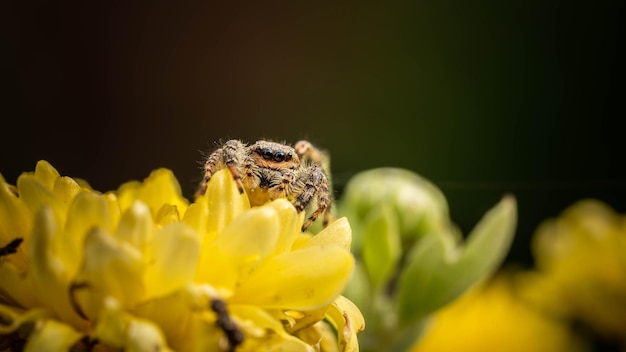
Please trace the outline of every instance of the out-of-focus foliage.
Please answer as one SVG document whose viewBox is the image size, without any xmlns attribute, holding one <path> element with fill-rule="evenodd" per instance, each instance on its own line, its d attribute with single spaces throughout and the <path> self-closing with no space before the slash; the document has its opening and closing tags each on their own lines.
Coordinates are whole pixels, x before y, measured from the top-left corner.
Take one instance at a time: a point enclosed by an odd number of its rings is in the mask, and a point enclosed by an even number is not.
<svg viewBox="0 0 626 352">
<path fill-rule="evenodd" d="M 533 238 L 533 250 L 536 261 L 536 268 L 529 270 L 507 270 L 494 280 L 436 312 L 412 352 L 461 350 L 472 351 L 504 350 L 509 351 L 623 351 L 626 347 L 626 216 L 617 213 L 604 203 L 594 200 L 583 200 L 566 209 L 558 218 L 546 220 L 538 228 Z"/>
<path fill-rule="evenodd" d="M 360 307 L 368 323 L 368 328 L 360 337 L 363 350 L 406 349 L 418 338 L 426 320 L 432 312 L 450 302 L 476 283 L 493 273 L 500 265 L 510 246 L 516 223 L 516 203 L 512 197 L 507 196 L 484 216 L 465 241 L 450 219 L 446 200 L 440 190 L 427 180 L 407 170 L 384 168 L 365 172 L 354 177 L 347 186 L 344 197 L 340 205 L 340 212 L 349 218 L 353 227 L 353 250 L 358 261 L 356 271 L 345 294 Z"/>
</svg>

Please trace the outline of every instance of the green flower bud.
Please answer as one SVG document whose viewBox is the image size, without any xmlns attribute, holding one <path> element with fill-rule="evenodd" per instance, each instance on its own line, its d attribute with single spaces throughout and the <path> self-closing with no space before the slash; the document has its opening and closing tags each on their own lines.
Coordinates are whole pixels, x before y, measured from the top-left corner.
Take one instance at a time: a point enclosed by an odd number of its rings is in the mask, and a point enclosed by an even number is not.
<svg viewBox="0 0 626 352">
<path fill-rule="evenodd" d="M 429 232 L 437 232 L 448 224 L 448 206 L 445 198 L 441 191 L 429 181 L 410 171 L 396 168 L 379 168 L 363 172 L 357 175 L 348 183 L 341 204 L 341 210 L 350 220 L 354 230 L 353 249 L 358 252 L 361 247 L 364 231 L 359 227 L 369 223 L 372 218 L 379 216 L 382 208 L 386 208 L 385 213 L 394 218 L 388 220 L 395 224 L 402 242 L 413 242 Z"/>
<path fill-rule="evenodd" d="M 429 181 L 408 170 L 389 168 L 380 168 L 358 174 L 348 184 L 340 204 L 340 212 L 350 220 L 353 231 L 352 249 L 357 259 L 357 273 L 349 284 L 346 296 L 365 305 L 364 316 L 372 323 L 363 337 L 363 350 L 403 350 L 412 345 L 421 333 L 426 320 L 433 312 L 454 300 L 476 283 L 488 277 L 500 266 L 510 246 L 514 233 L 516 221 L 516 204 L 513 197 L 508 196 L 487 213 L 465 239 L 450 219 L 446 200 L 441 191 Z"/>
</svg>

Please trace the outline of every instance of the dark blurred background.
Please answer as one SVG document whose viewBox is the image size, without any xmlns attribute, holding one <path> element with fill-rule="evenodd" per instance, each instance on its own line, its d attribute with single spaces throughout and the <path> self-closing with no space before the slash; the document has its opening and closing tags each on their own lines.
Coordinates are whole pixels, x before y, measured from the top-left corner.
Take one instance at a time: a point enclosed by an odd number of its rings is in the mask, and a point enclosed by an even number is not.
<svg viewBox="0 0 626 352">
<path fill-rule="evenodd" d="M 144 179 L 154 168 L 167 167 L 175 172 L 187 197 L 192 195 L 200 176 L 201 151 L 212 151 L 217 141 L 236 138 L 251 142 L 263 137 L 292 143 L 304 137 L 331 152 L 333 173 L 338 196 L 349 177 L 362 170 L 380 166 L 394 166 L 412 169 L 436 183 L 448 197 L 453 218 L 466 233 L 504 193 L 511 192 L 518 198 L 520 222 L 510 261 L 529 263 L 528 240 L 541 220 L 554 216 L 578 199 L 592 197 L 604 200 L 619 211 L 626 212 L 626 174 L 624 170 L 625 65 L 624 1 L 512 1 L 445 1 L 390 3 L 292 4 L 258 3 L 254 5 L 156 2 L 141 6 L 130 2 L 74 3 L 11 1 L 0 3 L 0 40 L 1 104 L 0 171 L 11 184 L 22 171 L 33 170 L 38 159 L 48 159 L 62 174 L 87 179 L 96 190 L 111 190 L 131 179 Z"/>
</svg>

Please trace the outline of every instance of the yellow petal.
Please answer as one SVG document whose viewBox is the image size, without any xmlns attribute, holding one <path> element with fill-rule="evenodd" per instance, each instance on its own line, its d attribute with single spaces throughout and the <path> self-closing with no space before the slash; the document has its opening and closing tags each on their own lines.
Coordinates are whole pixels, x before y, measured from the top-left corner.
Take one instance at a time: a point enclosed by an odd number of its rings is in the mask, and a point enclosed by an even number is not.
<svg viewBox="0 0 626 352">
<path fill-rule="evenodd" d="M 16 331 L 23 325 L 27 323 L 32 323 L 40 319 L 49 318 L 52 316 L 52 312 L 41 308 L 37 308 L 26 311 L 23 309 L 12 306 L 7 306 L 0 303 L 0 335 L 6 335 Z"/>
<path fill-rule="evenodd" d="M 340 351 L 347 351 L 351 352 L 360 350 L 359 349 L 358 341 L 356 336 L 358 332 L 364 330 L 365 326 L 364 318 L 358 308 L 351 301 L 340 295 L 329 308 L 327 316 L 328 321 L 334 326 L 338 334 L 338 343 Z"/>
<path fill-rule="evenodd" d="M 531 302 L 519 298 L 519 285 L 513 284 L 512 277 L 500 276 L 471 290 L 436 312 L 424 329 L 418 341 L 409 350 L 413 352 L 432 351 L 465 351 L 550 352 L 561 351 L 574 352 L 591 351 L 584 341 L 583 334 L 576 333 L 570 326 L 571 322 L 546 313 Z"/>
<path fill-rule="evenodd" d="M 326 228 L 310 239 L 307 243 L 303 245 L 303 248 L 313 247 L 314 246 L 333 245 L 333 244 L 341 247 L 348 251 L 350 250 L 352 235 L 351 237 L 352 232 L 347 218 L 343 217 L 333 222 Z"/>
<path fill-rule="evenodd" d="M 0 302 L 4 301 L 8 303 L 16 304 L 22 307 L 35 307 L 38 303 L 37 296 L 30 281 L 26 279 L 25 275 L 11 262 L 2 260 L 4 261 L 0 261 L 0 285 Z"/>
<path fill-rule="evenodd" d="M 83 179 L 75 177 L 73 177 L 73 179 L 80 187 L 82 189 L 89 191 L 94 191 L 94 190 L 89 183 L 89 182 Z"/>
<path fill-rule="evenodd" d="M 28 261 L 25 248 L 29 248 L 32 228 L 32 216 L 22 199 L 18 198 L 10 189 L 11 186 L 5 182 L 4 178 L 0 174 L 0 246 L 4 246 L 17 238 L 22 238 L 23 240 L 15 253 L 2 259 L 4 261 L 12 262 L 21 272 L 24 272 L 28 266 Z"/>
<path fill-rule="evenodd" d="M 122 310 L 117 301 L 109 297 L 104 302 L 104 308 L 96 325 L 94 335 L 100 342 L 109 347 L 117 348 L 126 351 L 142 352 L 169 351 L 165 338 L 160 329 L 150 321 L 134 317 Z"/>
<path fill-rule="evenodd" d="M 328 308 L 326 305 L 322 307 L 317 309 L 305 311 L 284 311 L 284 314 L 294 316 L 294 321 L 293 325 L 286 326 L 286 330 L 291 333 L 295 332 L 310 326 L 323 319 L 327 312 Z"/>
<path fill-rule="evenodd" d="M 155 219 L 155 223 L 161 226 L 164 226 L 171 223 L 180 221 L 179 213 L 177 207 L 171 204 L 164 204 L 157 212 Z"/>
<path fill-rule="evenodd" d="M 126 337 L 126 332 L 128 328 L 128 322 L 129 316 L 120 307 L 118 302 L 113 297 L 106 297 L 103 302 L 103 306 L 98 318 L 93 335 L 99 341 L 109 347 L 121 349 L 124 345 Z"/>
<path fill-rule="evenodd" d="M 121 213 L 124 213 L 138 198 L 139 191 L 141 187 L 141 183 L 137 181 L 131 181 L 125 183 L 120 186 L 116 192 L 120 208 Z"/>
<path fill-rule="evenodd" d="M 35 171 L 34 175 L 47 189 L 52 190 L 56 181 L 56 179 L 60 177 L 60 175 L 58 172 L 51 164 L 44 160 L 40 160 L 36 165 Z"/>
<path fill-rule="evenodd" d="M 274 208 L 269 207 L 260 207 L 249 210 L 229 224 L 218 236 L 213 243 L 214 248 L 222 252 L 229 252 L 244 258 L 252 256 L 263 257 L 271 253 L 276 245 L 280 228 L 280 221 Z"/>
<path fill-rule="evenodd" d="M 112 221 L 107 203 L 104 196 L 84 191 L 76 196 L 70 206 L 67 213 L 67 219 L 64 233 L 62 237 L 57 237 L 56 246 L 59 251 L 60 258 L 63 260 L 68 271 L 73 274 L 78 271 L 80 263 L 84 240 L 88 232 L 95 228 L 100 228 L 110 232 L 113 226 Z"/>
<path fill-rule="evenodd" d="M 53 188 L 51 188 L 53 192 L 64 204 L 69 205 L 77 194 L 80 192 L 81 188 L 72 178 L 68 177 L 58 177 L 54 182 Z"/>
<path fill-rule="evenodd" d="M 38 295 L 39 300 L 48 308 L 54 312 L 59 318 L 75 327 L 79 328 L 83 327 L 85 323 L 75 312 L 68 298 L 68 274 L 66 269 L 59 257 L 54 245 L 55 239 L 59 235 L 51 208 L 44 206 L 35 216 L 33 232 L 33 237 L 29 251 L 29 255 L 31 261 L 27 276 L 35 292 L 46 293 Z"/>
<path fill-rule="evenodd" d="M 85 237 L 84 260 L 81 270 L 73 282 L 72 296 L 84 315 L 94 319 L 102 308 L 105 298 L 111 296 L 127 308 L 135 304 L 144 296 L 144 284 L 143 277 L 145 269 L 143 257 L 136 248 L 126 243 L 119 242 L 99 228 L 95 228 Z"/>
<path fill-rule="evenodd" d="M 148 352 L 161 351 L 165 352 L 170 350 L 164 337 L 160 329 L 151 322 L 146 320 L 134 319 L 129 322 L 127 333 L 127 342 L 124 347 L 124 351 L 133 352 Z"/>
<path fill-rule="evenodd" d="M 288 251 L 291 247 L 299 234 L 305 216 L 304 212 L 297 213 L 293 205 L 288 200 L 280 198 L 269 203 L 268 203 L 267 207 L 274 209 L 280 222 L 280 232 L 274 251 L 274 255 Z"/>
<path fill-rule="evenodd" d="M 337 337 L 334 328 L 324 321 L 320 321 L 310 327 L 297 332 L 296 336 L 307 343 L 311 345 L 315 346 L 316 351 L 333 352 L 340 352 L 337 341 Z"/>
<path fill-rule="evenodd" d="M 230 301 L 234 303 L 258 305 L 267 308 L 277 308 L 297 310 L 309 310 L 318 308 L 331 302 L 342 292 L 352 271 L 354 260 L 351 254 L 337 246 L 316 246 L 272 257 L 262 263 L 253 271 L 248 280 L 241 284 Z"/>
<path fill-rule="evenodd" d="M 151 244 L 147 262 L 146 280 L 147 296 L 150 297 L 163 295 L 174 291 L 181 288 L 186 284 L 192 282 L 195 277 L 200 248 L 200 242 L 199 235 L 192 229 L 183 223 L 171 223 L 156 234 Z"/>
<path fill-rule="evenodd" d="M 152 240 L 155 228 L 150 210 L 142 201 L 135 201 L 126 211 L 123 215 L 118 225 L 116 236 L 119 240 L 124 241 L 132 245 L 142 253 L 146 252 L 149 244 Z"/>
<path fill-rule="evenodd" d="M 315 352 L 316 350 L 311 346 L 294 336 L 286 334 L 267 334 L 261 339 L 245 339 L 240 347 L 237 348 L 237 351 L 243 351 L 241 352 L 249 351 L 253 352 L 257 351 L 280 352 L 284 351 L 297 352 Z"/>
<path fill-rule="evenodd" d="M 237 347 L 237 351 L 315 351 L 312 347 L 301 340 L 285 332 L 280 322 L 261 308 L 247 305 L 229 305 L 229 313 L 238 324 L 238 328 L 243 331 L 245 337 L 242 345 Z"/>
<path fill-rule="evenodd" d="M 214 236 L 218 233 L 238 216 L 250 207 L 246 193 L 240 194 L 229 170 L 221 170 L 216 173 L 208 184 L 207 190 L 205 195 L 197 200 L 199 202 L 203 201 L 207 202 L 209 212 L 207 222 L 207 232 Z"/>
<path fill-rule="evenodd" d="M 228 310 L 229 314 L 241 321 L 249 321 L 253 323 L 254 326 L 260 330 L 251 330 L 250 333 L 259 337 L 264 335 L 269 330 L 285 333 L 283 325 L 280 320 L 275 317 L 262 308 L 250 305 L 246 305 L 228 304 Z"/>
<path fill-rule="evenodd" d="M 207 225 L 208 207 L 206 202 L 197 202 L 190 205 L 184 215 L 182 221 L 199 233 L 204 242 L 204 236 L 206 232 Z"/>
<path fill-rule="evenodd" d="M 343 296 L 339 296 L 334 302 L 333 305 L 337 307 L 341 311 L 347 314 L 350 319 L 352 323 L 353 328 L 357 333 L 363 331 L 365 328 L 365 321 L 363 316 L 359 308 L 351 301 L 347 298 Z"/>
<path fill-rule="evenodd" d="M 215 241 L 202 251 L 197 280 L 199 282 L 208 282 L 218 288 L 233 289 L 240 281 L 244 279 L 255 264 L 260 260 L 273 252 L 279 235 L 280 223 L 275 210 L 270 207 L 259 207 L 249 210 L 238 217 L 219 233 Z"/>
<path fill-rule="evenodd" d="M 199 352 L 221 352 L 226 350 L 227 343 L 223 332 L 215 323 L 215 316 L 212 314 L 194 314 L 189 324 L 190 338 L 186 341 L 179 350 Z M 241 352 L 241 348 L 237 348 L 236 351 Z"/>
<path fill-rule="evenodd" d="M 158 212 L 164 204 L 169 204 L 176 207 L 179 213 L 184 213 L 188 205 L 187 201 L 182 195 L 178 182 L 170 170 L 161 168 L 154 171 L 144 180 L 137 195 L 137 199 L 141 200 L 148 205 L 152 212 L 153 216 L 156 216 Z"/>
<path fill-rule="evenodd" d="M 65 224 L 65 214 L 67 207 L 60 199 L 56 197 L 51 188 L 48 188 L 33 175 L 25 173 L 19 176 L 17 182 L 17 186 L 20 198 L 22 199 L 32 214 L 35 214 L 43 206 L 49 206 L 53 213 L 55 220 L 58 224 Z"/>
<path fill-rule="evenodd" d="M 120 209 L 118 200 L 116 195 L 112 192 L 108 192 L 103 195 L 103 198 L 107 206 L 108 210 L 108 216 L 109 226 L 108 230 L 112 232 L 119 223 L 121 218 L 121 214 L 122 214 Z"/>
<path fill-rule="evenodd" d="M 147 319 L 159 326 L 166 336 L 169 345 L 175 350 L 189 351 L 193 349 L 201 351 L 218 349 L 218 343 L 220 332 L 215 323 L 216 316 L 210 308 L 211 300 L 221 295 L 209 285 L 199 285 L 191 284 L 170 294 L 145 301 L 138 305 L 134 310 L 136 316 L 143 319 Z M 202 346 L 208 347 L 205 350 Z"/>
<path fill-rule="evenodd" d="M 208 301 L 198 306 L 186 287 L 168 295 L 159 297 L 145 301 L 138 305 L 134 310 L 137 317 L 149 320 L 158 325 L 165 335 L 170 346 L 176 350 L 181 350 L 189 341 L 191 333 L 190 328 L 192 314 L 208 307 Z"/>
<path fill-rule="evenodd" d="M 291 249 L 292 251 L 300 249 L 305 247 L 306 245 L 314 236 L 313 234 L 304 232 L 306 233 L 300 233 L 296 238 L 293 244 Z"/>
<path fill-rule="evenodd" d="M 558 219 L 546 221 L 538 229 L 533 239 L 533 250 L 541 276 L 538 281 L 544 288 L 538 290 L 539 284 L 534 284 L 537 293 L 535 299 L 548 309 L 568 316 L 577 321 L 581 321 L 595 331 L 607 336 L 619 336 L 626 340 L 626 280 L 626 231 L 624 218 L 607 205 L 596 200 L 582 200 L 566 209 Z"/>
<path fill-rule="evenodd" d="M 42 320 L 37 323 L 34 330 L 29 336 L 26 344 L 24 348 L 24 352 L 53 351 L 68 351 L 75 343 L 79 341 L 82 335 L 70 326 L 54 320 Z"/>
</svg>

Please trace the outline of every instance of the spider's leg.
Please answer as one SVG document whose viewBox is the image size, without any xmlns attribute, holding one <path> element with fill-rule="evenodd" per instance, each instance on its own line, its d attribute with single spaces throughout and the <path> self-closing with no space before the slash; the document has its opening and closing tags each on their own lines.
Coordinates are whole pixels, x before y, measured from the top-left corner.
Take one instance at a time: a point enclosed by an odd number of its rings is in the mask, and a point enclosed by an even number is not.
<svg viewBox="0 0 626 352">
<path fill-rule="evenodd" d="M 317 193 L 317 208 L 304 223 L 302 227 L 302 232 L 306 231 L 319 216 L 323 212 L 328 210 L 331 204 L 327 177 L 322 169 L 316 165 L 311 165 L 307 170 L 305 174 L 304 186 L 301 193 L 296 198 L 294 202 L 294 206 L 297 212 L 303 211 L 316 195 Z M 324 224 L 326 227 L 328 220 L 328 216 L 325 215 Z"/>
<path fill-rule="evenodd" d="M 204 178 L 195 194 L 196 198 L 206 193 L 208 183 L 215 173 L 226 165 L 238 187 L 240 193 L 244 193 L 244 188 L 239 174 L 237 170 L 237 151 L 245 147 L 240 141 L 234 140 L 230 140 L 223 145 L 222 147 L 211 153 L 206 162 L 204 167 L 205 173 Z"/>
<path fill-rule="evenodd" d="M 330 221 L 331 211 L 332 201 L 328 200 L 328 204 L 325 208 L 324 211 L 323 226 L 324 228 L 327 227 Z M 328 194 L 325 198 L 330 199 L 329 195 Z M 319 198 L 318 201 L 319 202 L 320 202 Z"/>
<path fill-rule="evenodd" d="M 309 142 L 304 140 L 300 140 L 295 144 L 294 149 L 303 163 L 308 164 L 310 163 L 319 165 L 325 167 L 328 161 L 328 156 L 323 152 L 314 146 Z"/>
<path fill-rule="evenodd" d="M 217 149 L 217 150 L 210 154 L 205 163 L 204 169 L 205 171 L 204 177 L 197 190 L 195 194 L 195 199 L 202 195 L 206 193 L 208 183 L 213 175 L 218 169 L 218 165 L 223 158 L 224 153 L 222 148 Z"/>
<path fill-rule="evenodd" d="M 246 147 L 239 141 L 237 140 L 230 140 L 223 145 L 223 157 L 224 163 L 231 173 L 239 191 L 239 193 L 244 193 L 244 187 L 241 178 L 237 169 L 238 166 L 237 153 Z"/>
</svg>

